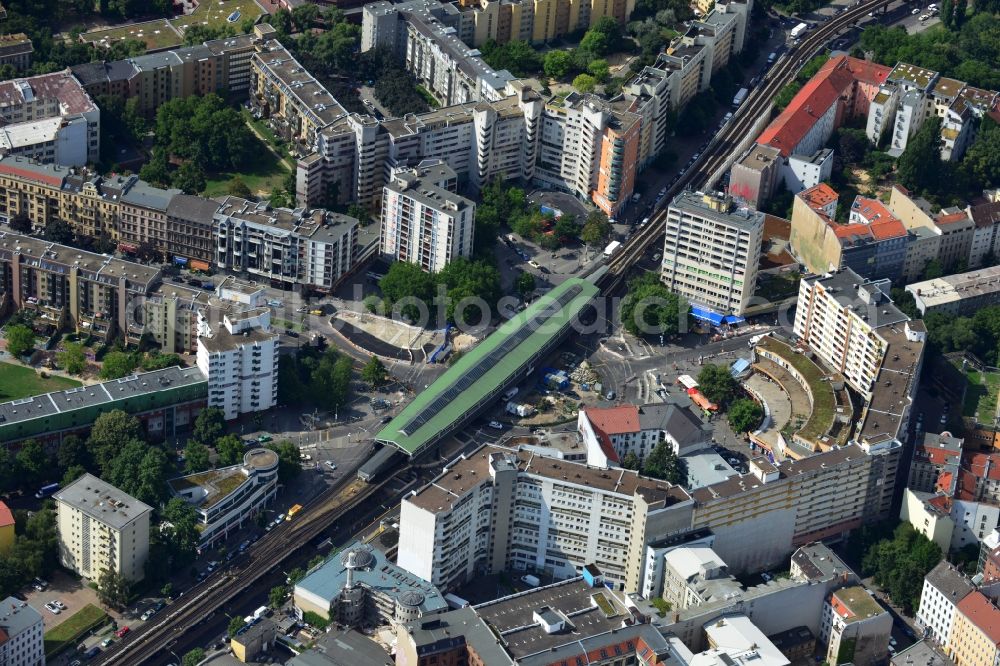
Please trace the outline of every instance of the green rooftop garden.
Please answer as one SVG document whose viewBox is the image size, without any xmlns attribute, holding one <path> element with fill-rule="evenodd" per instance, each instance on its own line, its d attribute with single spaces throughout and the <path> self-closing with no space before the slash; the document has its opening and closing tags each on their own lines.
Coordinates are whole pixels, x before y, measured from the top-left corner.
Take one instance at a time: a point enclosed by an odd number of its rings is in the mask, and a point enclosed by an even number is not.
<svg viewBox="0 0 1000 666">
<path fill-rule="evenodd" d="M 797 371 L 805 380 L 813 402 L 812 412 L 809 418 L 798 431 L 798 435 L 807 440 L 814 441 L 826 434 L 833 424 L 836 407 L 836 399 L 832 386 L 825 380 L 826 374 L 812 360 L 794 350 L 786 344 L 770 336 L 761 339 L 758 345 L 783 359 Z"/>
</svg>

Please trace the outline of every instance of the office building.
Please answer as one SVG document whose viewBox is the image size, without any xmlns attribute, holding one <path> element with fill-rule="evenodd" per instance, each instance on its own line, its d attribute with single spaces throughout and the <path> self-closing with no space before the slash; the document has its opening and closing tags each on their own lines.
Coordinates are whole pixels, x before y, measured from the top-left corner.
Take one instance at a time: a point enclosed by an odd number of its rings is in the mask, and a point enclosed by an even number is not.
<svg viewBox="0 0 1000 666">
<path fill-rule="evenodd" d="M 947 646 L 950 642 L 956 607 L 963 599 L 974 591 L 975 587 L 967 577 L 948 562 L 942 561 L 925 576 L 921 595 L 915 618 L 917 625 L 924 629 L 926 638 L 941 646 Z"/>
<path fill-rule="evenodd" d="M 316 613 L 323 618 L 356 628 L 366 624 L 401 624 L 446 611 L 449 607 L 443 596 L 433 585 L 390 562 L 380 550 L 355 542 L 308 573 L 294 588 L 294 604 L 299 617 L 308 612 Z"/>
<path fill-rule="evenodd" d="M 448 263 L 459 257 L 471 258 L 473 246 L 475 203 L 457 193 L 457 177 L 454 171 L 439 161 L 421 163 L 417 168 L 394 171 L 391 182 L 383 189 L 381 221 L 381 253 L 392 260 L 411 262 L 432 273 L 440 272 Z"/>
<path fill-rule="evenodd" d="M 278 483 L 278 455 L 269 449 L 253 448 L 246 453 L 242 464 L 219 468 L 175 478 L 168 481 L 171 493 L 194 506 L 199 524 L 199 548 L 208 549 L 225 540 L 231 532 L 236 532 L 253 521 L 275 497 Z"/>
<path fill-rule="evenodd" d="M 0 662 L 8 666 L 44 666 L 46 662 L 45 657 L 42 615 L 30 605 L 14 597 L 9 597 L 0 602 Z"/>
<path fill-rule="evenodd" d="M 711 439 L 711 429 L 689 408 L 673 403 L 652 403 L 643 406 L 627 405 L 606 408 L 590 407 L 580 409 L 577 424 L 577 430 L 587 451 L 587 464 L 596 467 L 619 466 L 623 458 L 631 452 L 642 460 L 662 441 L 666 441 L 676 455 L 680 456 L 704 447 Z"/>
<path fill-rule="evenodd" d="M 743 315 L 755 291 L 764 222 L 764 214 L 745 208 L 737 208 L 727 199 L 720 199 L 708 194 L 682 192 L 670 203 L 667 214 L 665 240 L 662 263 L 661 278 L 669 290 L 681 296 L 691 304 L 724 315 Z"/>
<path fill-rule="evenodd" d="M 321 210 L 270 208 L 265 202 L 257 203 L 229 195 L 222 202 L 214 216 L 215 268 L 274 285 L 295 286 L 329 291 L 353 270 L 359 221 L 353 217 Z"/>
<path fill-rule="evenodd" d="M 977 590 L 970 593 L 957 604 L 950 638 L 947 647 L 948 654 L 957 666 L 994 666 L 1000 659 L 1000 610 L 989 597 Z"/>
<path fill-rule="evenodd" d="M 827 645 L 826 661 L 839 664 L 848 663 L 870 666 L 884 663 L 887 656 L 890 635 L 893 625 L 893 618 L 863 586 L 853 586 L 839 589 L 832 593 L 824 606 L 820 638 Z"/>
<path fill-rule="evenodd" d="M 66 166 L 81 166 L 98 161 L 100 148 L 100 110 L 70 71 L 66 70 L 27 78 L 9 80 L 0 83 L 0 117 L 3 121 L 3 127 L 0 131 L 0 155 L 14 155 Z"/>
<path fill-rule="evenodd" d="M 269 308 L 260 308 L 237 313 L 227 313 L 217 329 L 198 334 L 197 366 L 208 381 L 208 405 L 222 410 L 227 420 L 235 418 L 241 414 L 265 411 L 277 404 L 279 339 L 277 332 L 271 330 Z"/>
<path fill-rule="evenodd" d="M 132 583 L 142 580 L 145 575 L 144 567 L 149 552 L 150 507 L 97 477 L 87 473 L 54 495 L 56 505 L 60 563 L 67 568 L 92 581 L 97 581 L 105 570 L 116 572 Z"/>
</svg>

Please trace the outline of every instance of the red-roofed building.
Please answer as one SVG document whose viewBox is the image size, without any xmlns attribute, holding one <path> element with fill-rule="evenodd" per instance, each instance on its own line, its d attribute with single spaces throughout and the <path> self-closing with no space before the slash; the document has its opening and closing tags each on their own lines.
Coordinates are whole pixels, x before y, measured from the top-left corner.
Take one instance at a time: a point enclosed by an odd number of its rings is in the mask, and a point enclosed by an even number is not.
<svg viewBox="0 0 1000 666">
<path fill-rule="evenodd" d="M 980 591 L 974 591 L 959 602 L 957 606 L 950 638 L 947 647 L 948 654 L 957 666 L 996 666 L 1000 661 L 1000 609 Z"/>
<path fill-rule="evenodd" d="M 925 433 L 922 440 L 915 446 L 907 486 L 912 490 L 923 492 L 933 492 L 940 483 L 943 474 L 948 473 L 952 480 L 957 476 L 964 440 L 960 438 L 952 437 L 950 433 Z"/>
<path fill-rule="evenodd" d="M 802 88 L 792 101 L 758 138 L 757 142 L 778 148 L 785 158 L 795 154 L 812 155 L 825 144 L 833 132 L 847 119 L 866 116 L 870 102 L 890 72 L 890 68 L 847 56 L 839 56 L 829 60 Z"/>
<path fill-rule="evenodd" d="M 0 554 L 7 553 L 14 544 L 15 532 L 15 521 L 12 512 L 4 502 L 0 501 Z"/>
<path fill-rule="evenodd" d="M 858 196 L 852 205 L 849 225 L 836 222 L 837 195 L 830 187 L 822 183 L 797 194 L 793 206 L 790 241 L 794 255 L 812 272 L 818 274 L 849 267 L 860 276 L 871 280 L 886 278 L 894 280 L 901 278 L 906 261 L 907 246 L 912 233 L 880 202 Z"/>
<path fill-rule="evenodd" d="M 660 441 L 667 441 L 678 456 L 703 446 L 711 439 L 711 431 L 691 409 L 671 403 L 655 403 L 641 406 L 627 405 L 605 408 L 590 407 L 581 409 L 578 418 L 578 432 L 587 450 L 587 463 L 594 466 L 603 467 L 620 464 L 622 458 L 629 453 L 633 453 L 641 459 L 645 458 Z"/>
</svg>

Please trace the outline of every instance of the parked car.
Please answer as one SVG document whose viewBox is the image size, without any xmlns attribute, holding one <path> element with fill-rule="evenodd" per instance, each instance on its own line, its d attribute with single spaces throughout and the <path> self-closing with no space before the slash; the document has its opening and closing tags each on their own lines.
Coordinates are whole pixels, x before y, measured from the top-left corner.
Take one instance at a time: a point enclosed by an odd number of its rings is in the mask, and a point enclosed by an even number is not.
<svg viewBox="0 0 1000 666">
<path fill-rule="evenodd" d="M 336 470 L 337 466 L 333 461 L 327 460 L 328 461 L 324 461 L 324 464 L 332 471 Z"/>
<path fill-rule="evenodd" d="M 44 607 L 52 613 L 56 615 L 61 614 L 61 609 L 52 602 L 48 602 L 44 604 Z"/>
<path fill-rule="evenodd" d="M 299 337 L 299 333 L 291 329 L 285 329 L 285 334 L 290 337 L 294 338 L 298 338 Z"/>
<path fill-rule="evenodd" d="M 272 441 L 272 437 L 268 435 L 264 434 L 265 435 L 260 435 L 257 439 L 258 443 L 267 443 Z"/>
<path fill-rule="evenodd" d="M 130 632 L 130 628 L 127 624 L 117 630 L 114 635 L 119 638 L 122 638 Z"/>
<path fill-rule="evenodd" d="M 103 639 L 101 646 L 102 648 L 106 648 L 112 644 L 114 640 L 110 637 Z"/>
<path fill-rule="evenodd" d="M 141 616 L 141 620 L 146 621 L 150 619 L 155 613 L 156 612 L 151 609 L 147 609 Z"/>
<path fill-rule="evenodd" d="M 307 461 L 311 460 L 312 458 L 310 454 L 300 453 L 300 460 Z"/>
<path fill-rule="evenodd" d="M 488 425 L 492 428 L 496 429 L 501 430 L 503 429 L 503 425 L 498 421 L 494 420 L 491 420 Z"/>
</svg>

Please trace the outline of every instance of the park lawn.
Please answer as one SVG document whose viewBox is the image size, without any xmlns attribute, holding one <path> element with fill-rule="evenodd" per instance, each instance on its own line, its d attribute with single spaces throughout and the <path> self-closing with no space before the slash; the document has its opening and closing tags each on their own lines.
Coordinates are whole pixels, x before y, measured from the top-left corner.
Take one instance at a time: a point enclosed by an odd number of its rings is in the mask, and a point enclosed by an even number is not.
<svg viewBox="0 0 1000 666">
<path fill-rule="evenodd" d="M 100 608 L 92 604 L 88 604 L 75 613 L 69 618 L 44 634 L 44 648 L 46 657 L 50 657 L 56 654 L 70 644 L 74 644 L 85 634 L 108 619 L 107 614 Z"/>
<path fill-rule="evenodd" d="M 229 182 L 238 174 L 253 193 L 268 196 L 274 188 L 282 189 L 285 179 L 290 171 L 286 164 L 261 144 L 253 153 L 255 157 L 252 163 L 241 166 L 239 171 L 216 173 L 209 174 L 203 196 L 214 197 L 227 194 Z"/>
<path fill-rule="evenodd" d="M 99 29 L 82 34 L 84 41 L 99 44 L 106 41 L 108 45 L 128 38 L 140 40 L 145 42 L 148 50 L 163 49 L 180 45 L 182 41 L 182 37 L 166 18 L 139 23 L 135 23 L 109 28 Z"/>
<path fill-rule="evenodd" d="M 18 365 L 0 362 L 0 401 L 7 401 L 82 386 L 81 382 L 68 378 L 57 376 L 46 378 L 41 378 L 34 369 Z"/>
</svg>

